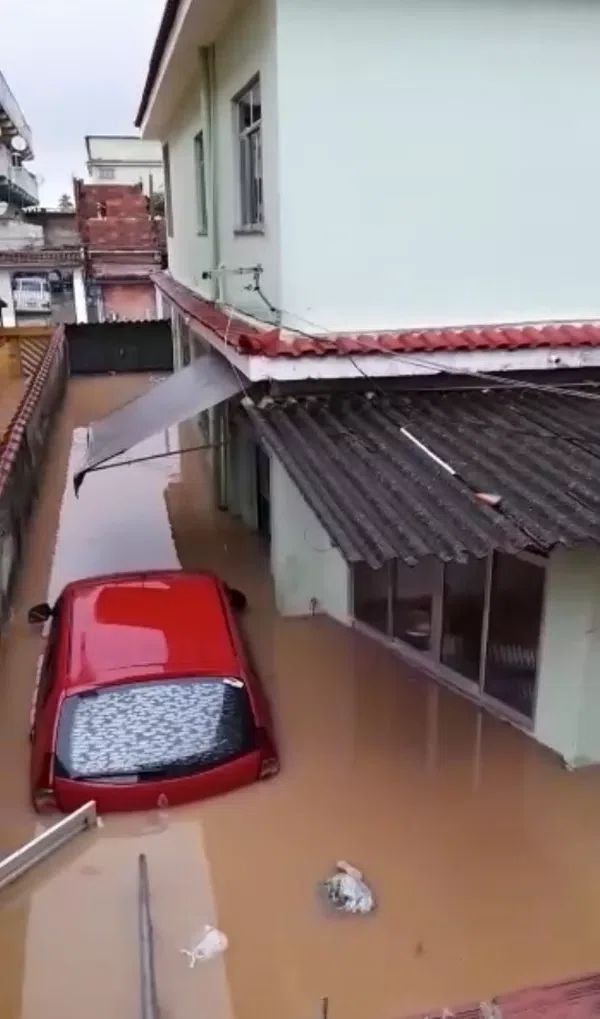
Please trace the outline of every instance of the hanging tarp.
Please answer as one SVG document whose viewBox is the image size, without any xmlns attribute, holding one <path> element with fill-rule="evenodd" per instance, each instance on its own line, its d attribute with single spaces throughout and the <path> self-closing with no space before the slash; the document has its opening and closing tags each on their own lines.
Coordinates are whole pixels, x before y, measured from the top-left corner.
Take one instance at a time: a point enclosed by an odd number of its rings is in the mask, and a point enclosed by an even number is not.
<svg viewBox="0 0 600 1019">
<path fill-rule="evenodd" d="M 74 478 L 75 492 L 79 490 L 86 474 L 153 435 L 181 422 L 194 417 L 226 400 L 241 390 L 243 385 L 242 376 L 235 373 L 227 362 L 216 354 L 208 353 L 196 359 L 189 365 L 153 387 L 146 393 L 89 426 L 87 454 L 84 461 Z"/>
</svg>

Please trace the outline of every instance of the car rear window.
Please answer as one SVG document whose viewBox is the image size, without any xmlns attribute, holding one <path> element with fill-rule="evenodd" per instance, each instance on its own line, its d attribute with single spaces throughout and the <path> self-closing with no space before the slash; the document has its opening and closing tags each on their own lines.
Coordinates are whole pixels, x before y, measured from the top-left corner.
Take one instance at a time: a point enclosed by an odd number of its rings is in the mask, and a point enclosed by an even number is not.
<svg viewBox="0 0 600 1019">
<path fill-rule="evenodd" d="M 20 290 L 28 292 L 33 292 L 38 293 L 42 291 L 42 285 L 40 281 L 26 280 L 22 280 L 20 286 Z"/>
<path fill-rule="evenodd" d="M 255 744 L 255 729 L 247 693 L 241 681 L 226 678 L 132 683 L 67 697 L 62 708 L 58 731 L 56 761 L 57 774 L 77 780 L 147 780 L 195 773 L 225 762 L 253 749 Z"/>
</svg>

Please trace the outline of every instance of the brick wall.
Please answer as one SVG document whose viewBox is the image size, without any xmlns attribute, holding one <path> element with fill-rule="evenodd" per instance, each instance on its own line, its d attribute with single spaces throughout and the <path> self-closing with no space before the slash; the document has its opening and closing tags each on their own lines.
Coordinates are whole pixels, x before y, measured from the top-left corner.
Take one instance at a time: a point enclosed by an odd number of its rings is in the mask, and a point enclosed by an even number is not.
<svg viewBox="0 0 600 1019">
<path fill-rule="evenodd" d="M 115 318 L 122 320 L 128 320 L 135 321 L 156 318 L 155 290 L 152 284 L 142 282 L 133 284 L 104 284 L 102 289 L 105 319 Z"/>
</svg>

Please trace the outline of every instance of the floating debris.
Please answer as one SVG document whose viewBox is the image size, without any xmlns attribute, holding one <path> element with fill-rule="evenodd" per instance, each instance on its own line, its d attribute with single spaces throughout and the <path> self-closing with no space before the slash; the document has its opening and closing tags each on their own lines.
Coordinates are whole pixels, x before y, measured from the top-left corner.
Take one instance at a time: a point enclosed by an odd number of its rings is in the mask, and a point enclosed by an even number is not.
<svg viewBox="0 0 600 1019">
<path fill-rule="evenodd" d="M 189 967 L 193 969 L 196 963 L 209 960 L 226 951 L 228 947 L 228 939 L 225 933 L 210 925 L 206 925 L 201 939 L 196 945 L 189 949 L 180 949 L 181 954 L 187 956 L 189 960 Z"/>
<path fill-rule="evenodd" d="M 337 862 L 335 874 L 325 881 L 324 886 L 329 900 L 338 911 L 350 913 L 368 914 L 376 907 L 373 895 L 368 885 L 364 882 L 362 872 L 343 860 Z"/>
</svg>

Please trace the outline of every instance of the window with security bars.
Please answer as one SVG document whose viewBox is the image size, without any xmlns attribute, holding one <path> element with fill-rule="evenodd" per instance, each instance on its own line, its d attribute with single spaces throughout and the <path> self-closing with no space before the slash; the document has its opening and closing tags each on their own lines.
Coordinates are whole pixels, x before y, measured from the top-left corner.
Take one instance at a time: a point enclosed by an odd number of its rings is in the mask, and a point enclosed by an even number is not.
<svg viewBox="0 0 600 1019">
<path fill-rule="evenodd" d="M 263 195 L 261 94 L 260 79 L 256 78 L 236 100 L 239 164 L 240 206 L 240 227 L 244 229 L 261 228 L 264 222 Z"/>
</svg>

